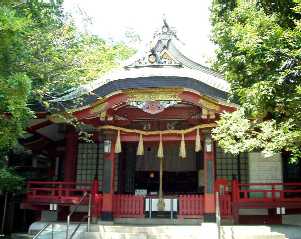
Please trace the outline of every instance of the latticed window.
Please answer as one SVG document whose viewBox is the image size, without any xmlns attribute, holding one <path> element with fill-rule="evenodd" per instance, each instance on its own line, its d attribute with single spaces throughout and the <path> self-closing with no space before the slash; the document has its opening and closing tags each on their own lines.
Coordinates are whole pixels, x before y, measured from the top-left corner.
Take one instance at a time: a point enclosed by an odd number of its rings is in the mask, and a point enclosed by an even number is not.
<svg viewBox="0 0 301 239">
<path fill-rule="evenodd" d="M 104 158 L 103 151 L 103 145 L 102 143 L 98 144 L 92 143 L 79 143 L 78 146 L 77 168 L 77 176 L 76 174 L 77 182 L 80 183 L 80 182 L 87 183 L 85 182 L 92 183 L 94 176 L 95 178 L 97 167 L 98 169 L 99 189 L 101 192 L 102 188 L 103 166 L 104 163 L 103 158 Z"/>
<path fill-rule="evenodd" d="M 248 157 L 247 153 L 243 153 L 238 156 L 233 155 L 228 153 L 225 153 L 221 148 L 217 147 L 216 150 L 216 173 L 217 178 L 223 178 L 228 180 L 232 180 L 234 176 L 235 177 L 242 183 L 248 183 Z"/>
<path fill-rule="evenodd" d="M 94 143 L 79 143 L 78 146 L 77 167 L 76 172 L 76 178 L 78 183 L 85 183 L 87 182 L 92 184 L 92 182 L 96 174 L 97 168 L 98 168 L 99 191 L 102 191 L 103 178 L 104 162 L 104 148 L 103 143 L 96 144 Z M 119 183 L 118 178 L 118 157 L 116 157 L 114 166 L 115 171 L 114 176 L 114 188 L 116 192 Z M 80 188 L 81 186 L 77 186 Z"/>
</svg>

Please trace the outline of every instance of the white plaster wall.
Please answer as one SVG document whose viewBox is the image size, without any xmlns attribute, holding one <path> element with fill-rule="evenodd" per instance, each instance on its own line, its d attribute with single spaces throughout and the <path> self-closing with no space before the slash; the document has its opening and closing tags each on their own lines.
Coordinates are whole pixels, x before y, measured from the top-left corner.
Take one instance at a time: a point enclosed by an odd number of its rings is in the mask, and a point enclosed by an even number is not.
<svg viewBox="0 0 301 239">
<path fill-rule="evenodd" d="M 265 157 L 263 153 L 259 152 L 253 152 L 249 153 L 249 183 L 283 183 L 282 161 L 281 154 L 276 154 L 271 157 Z M 271 187 L 267 186 L 253 186 L 250 188 L 255 189 L 271 189 Z M 262 193 L 252 193 L 251 197 L 259 197 L 263 196 Z M 281 189 L 281 185 L 275 188 L 277 189 Z"/>
<path fill-rule="evenodd" d="M 301 214 L 296 214 L 294 215 L 283 215 L 282 218 L 282 224 L 298 225 L 301 226 Z"/>
</svg>

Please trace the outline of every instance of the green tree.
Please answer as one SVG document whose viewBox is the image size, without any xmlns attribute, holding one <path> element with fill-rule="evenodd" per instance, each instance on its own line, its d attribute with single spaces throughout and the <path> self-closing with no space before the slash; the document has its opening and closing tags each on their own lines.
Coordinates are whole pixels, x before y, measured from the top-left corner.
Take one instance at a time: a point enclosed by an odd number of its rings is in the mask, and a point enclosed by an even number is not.
<svg viewBox="0 0 301 239">
<path fill-rule="evenodd" d="M 33 116 L 32 110 L 38 102 L 47 107 L 50 100 L 71 88 L 93 80 L 113 68 L 118 66 L 118 62 L 125 59 L 135 52 L 122 43 L 108 43 L 98 37 L 88 33 L 79 32 L 71 21 L 62 13 L 62 0 L 54 0 L 50 1 L 34 0 L 21 1 L 13 0 L 7 0 L 0 3 L 0 110 L 0 150 L 11 148 L 22 134 L 27 120 Z"/>
<path fill-rule="evenodd" d="M 6 150 L 16 143 L 17 138 L 21 135 L 26 124 L 27 119 L 32 116 L 30 109 L 27 105 L 27 101 L 31 90 L 31 80 L 22 69 L 16 68 L 14 67 L 15 63 L 20 61 L 20 59 L 26 57 L 26 49 L 23 36 L 25 34 L 26 28 L 30 23 L 30 19 L 28 18 L 18 16 L 16 10 L 12 7 L 12 3 L 8 1 L 0 4 L 0 150 Z M 14 4 L 18 4 L 15 1 Z"/>
<path fill-rule="evenodd" d="M 62 11 L 63 0 L 53 0 L 49 1 L 39 0 L 1 0 L 0 5 L 0 159 L 3 159 L 7 152 L 15 146 L 18 138 L 22 136 L 29 119 L 34 118 L 34 110 L 37 105 L 44 106 L 45 111 L 57 110 L 53 108 L 48 108 L 50 100 L 73 87 L 93 80 L 113 68 L 118 66 L 118 62 L 125 59 L 134 53 L 134 50 L 119 42 L 115 43 L 108 43 L 98 37 L 86 32 L 79 32 L 73 23 Z M 9 169 L 0 165 L 0 190 L 14 190 L 16 185 L 20 185 L 20 179 Z M 9 188 L 4 188 L 6 184 Z"/>
<path fill-rule="evenodd" d="M 223 115 L 218 123 L 218 127 L 214 131 L 214 137 L 227 152 L 236 153 L 252 150 L 262 150 L 269 154 L 284 150 L 291 151 L 295 160 L 300 154 L 301 136 L 301 63 L 300 55 L 301 47 L 301 23 L 300 18 L 301 2 L 288 1 L 289 8 L 282 9 L 279 7 L 284 1 L 238 1 L 232 6 L 227 8 L 226 14 L 220 15 L 224 5 L 222 0 L 214 1 L 212 8 L 213 40 L 218 45 L 217 58 L 214 67 L 224 75 L 231 85 L 232 95 L 232 100 L 240 105 L 240 111 Z M 268 6 L 268 2 L 274 2 L 273 8 Z"/>
</svg>

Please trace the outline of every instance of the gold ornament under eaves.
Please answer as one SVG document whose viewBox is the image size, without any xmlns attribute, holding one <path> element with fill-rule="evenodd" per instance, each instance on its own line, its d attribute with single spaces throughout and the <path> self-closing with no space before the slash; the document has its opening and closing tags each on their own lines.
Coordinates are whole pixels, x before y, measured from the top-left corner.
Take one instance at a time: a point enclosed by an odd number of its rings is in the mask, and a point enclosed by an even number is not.
<svg viewBox="0 0 301 239">
<path fill-rule="evenodd" d="M 144 101 L 142 102 L 151 101 L 181 101 L 181 99 L 178 95 L 183 92 L 183 89 L 176 88 L 170 89 L 165 89 L 159 88 L 161 89 L 139 89 L 135 90 L 133 89 L 129 90 L 125 90 L 124 93 L 128 95 L 129 101 Z"/>
<path fill-rule="evenodd" d="M 97 105 L 93 106 L 92 111 L 92 112 L 97 113 L 101 113 L 107 110 L 107 103 L 105 102 L 103 102 Z"/>
<path fill-rule="evenodd" d="M 207 97 L 203 96 L 202 97 L 199 101 L 199 104 L 203 107 L 209 110 L 218 111 L 220 110 L 220 107 L 217 102 Z"/>
</svg>

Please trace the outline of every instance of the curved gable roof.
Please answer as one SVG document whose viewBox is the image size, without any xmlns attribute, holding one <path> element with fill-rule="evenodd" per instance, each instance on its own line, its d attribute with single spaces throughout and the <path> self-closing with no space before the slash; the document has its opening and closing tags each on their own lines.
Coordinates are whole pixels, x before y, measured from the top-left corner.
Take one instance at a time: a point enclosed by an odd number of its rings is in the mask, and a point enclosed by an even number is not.
<svg viewBox="0 0 301 239">
<path fill-rule="evenodd" d="M 71 90 L 61 97 L 52 100 L 52 102 L 69 105 L 70 106 L 71 101 L 81 96 L 84 96 L 84 105 L 90 104 L 98 98 L 103 97 L 115 91 L 128 89 L 143 88 L 150 88 L 154 87 L 159 88 L 178 87 L 189 88 L 197 91 L 205 95 L 222 100 L 227 100 L 228 94 L 230 88 L 228 82 L 224 80 L 222 76 L 216 73 L 207 67 L 200 65 L 183 54 L 176 46 L 177 37 L 174 30 L 170 29 L 165 20 L 161 32 L 155 34 L 152 47 L 144 52 L 143 56 L 139 55 L 131 58 L 130 62 L 125 65 L 120 69 L 113 71 L 98 79 L 87 84 Z"/>
</svg>

